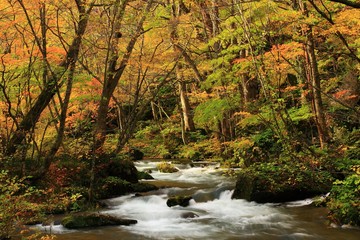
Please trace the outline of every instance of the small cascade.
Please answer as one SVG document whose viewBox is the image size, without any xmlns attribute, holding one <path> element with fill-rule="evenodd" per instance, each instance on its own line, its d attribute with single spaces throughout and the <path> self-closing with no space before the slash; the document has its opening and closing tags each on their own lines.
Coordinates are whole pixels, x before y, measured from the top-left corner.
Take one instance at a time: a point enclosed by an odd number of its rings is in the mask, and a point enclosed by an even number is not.
<svg viewBox="0 0 360 240">
<path fill-rule="evenodd" d="M 101 239 L 112 240 L 122 239 L 129 240 L 157 240 L 184 239 L 188 240 L 205 239 L 211 240 L 234 239 L 265 239 L 269 240 L 288 239 L 345 239 L 354 240 L 358 237 L 352 232 L 344 232 L 337 229 L 328 229 L 325 224 L 325 210 L 310 207 L 311 199 L 283 204 L 259 204 L 238 199 L 231 199 L 234 186 L 234 180 L 224 176 L 218 166 L 210 165 L 205 167 L 201 166 L 192 167 L 187 164 L 176 165 L 181 170 L 174 173 L 162 173 L 156 170 L 156 165 L 160 162 L 152 161 L 140 161 L 135 164 L 139 171 L 150 171 L 155 180 L 146 180 L 147 182 L 158 185 L 162 189 L 146 194 L 137 196 L 133 194 L 111 199 L 105 201 L 109 208 L 100 212 L 123 218 L 136 219 L 139 223 L 129 226 L 120 226 L 74 231 L 69 231 L 60 226 L 42 227 L 47 231 L 58 232 L 57 239 L 62 240 L 78 239 L 83 240 Z M 175 195 L 187 196 L 191 194 L 192 198 L 187 207 L 174 206 L 169 208 L 166 203 L 168 198 Z"/>
<path fill-rule="evenodd" d="M 138 220 L 138 224 L 126 228 L 136 234 L 159 239 L 189 239 L 219 239 L 224 231 L 229 235 L 236 236 L 239 229 L 246 234 L 254 234 L 258 231 L 276 229 L 277 233 L 281 229 L 288 229 L 292 227 L 288 222 L 292 218 L 273 207 L 252 203 L 242 200 L 231 200 L 232 191 L 226 190 L 220 193 L 218 198 L 205 202 L 197 202 L 191 199 L 189 207 L 174 207 L 170 208 L 166 206 L 167 195 L 155 195 L 136 198 L 124 199 L 123 203 L 113 207 L 114 208 L 105 212 L 117 216 L 124 216 Z M 183 218 L 183 213 L 193 213 L 199 217 L 189 218 Z"/>
</svg>

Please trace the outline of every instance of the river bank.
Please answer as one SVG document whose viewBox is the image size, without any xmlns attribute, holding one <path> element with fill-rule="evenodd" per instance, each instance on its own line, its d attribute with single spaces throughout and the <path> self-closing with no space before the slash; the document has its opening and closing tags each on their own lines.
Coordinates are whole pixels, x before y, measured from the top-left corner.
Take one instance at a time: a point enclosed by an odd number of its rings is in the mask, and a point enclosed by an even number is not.
<svg viewBox="0 0 360 240">
<path fill-rule="evenodd" d="M 141 171 L 150 171 L 155 180 L 145 180 L 161 189 L 138 196 L 131 194 L 115 198 L 104 200 L 108 207 L 99 212 L 115 216 L 135 219 L 139 222 L 133 226 L 104 227 L 95 229 L 75 230 L 67 230 L 60 225 L 42 228 L 55 234 L 57 239 L 65 240 L 74 239 L 120 239 L 132 240 L 139 239 L 261 239 L 340 239 L 356 240 L 360 231 L 357 229 L 331 228 L 326 218 L 327 210 L 310 205 L 311 199 L 280 204 L 260 204 L 239 199 L 231 199 L 235 182 L 235 178 L 230 178 L 222 174 L 223 170 L 216 165 L 201 167 L 192 167 L 188 164 L 174 164 L 180 171 L 173 173 L 164 173 L 157 171 L 156 166 L 159 162 L 146 160 L 135 162 L 137 169 Z M 175 195 L 191 195 L 193 198 L 187 207 L 178 206 L 169 208 L 166 204 L 168 197 Z M 185 213 L 193 212 L 199 217 L 189 218 L 180 217 Z"/>
</svg>

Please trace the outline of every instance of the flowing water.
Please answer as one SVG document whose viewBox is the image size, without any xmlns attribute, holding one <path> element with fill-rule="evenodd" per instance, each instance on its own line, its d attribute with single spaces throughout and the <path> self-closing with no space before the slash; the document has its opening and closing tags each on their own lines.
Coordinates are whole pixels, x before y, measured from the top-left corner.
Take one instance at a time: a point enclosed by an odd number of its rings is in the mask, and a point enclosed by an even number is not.
<svg viewBox="0 0 360 240">
<path fill-rule="evenodd" d="M 326 210 L 322 208 L 315 208 L 310 206 L 311 200 L 306 200 L 282 204 L 258 204 L 241 200 L 232 200 L 231 197 L 234 186 L 234 180 L 223 176 L 215 166 L 199 167 L 191 167 L 185 164 L 176 166 L 181 170 L 175 173 L 161 173 L 156 170 L 156 161 L 142 161 L 135 164 L 139 170 L 152 170 L 151 175 L 157 180 L 149 180 L 149 182 L 160 187 L 160 190 L 135 197 L 134 194 L 106 200 L 109 208 L 100 212 L 123 218 L 129 218 L 138 220 L 137 224 L 130 226 L 106 227 L 94 229 L 78 230 L 68 230 L 59 225 L 48 227 L 43 230 L 55 232 L 58 240 L 68 240 L 72 239 L 87 240 L 99 239 L 110 240 L 120 239 L 129 240 L 172 239 L 212 239 L 216 240 L 249 239 L 278 239 L 282 240 L 293 239 L 318 239 L 351 240 L 360 239 L 360 231 L 356 229 L 331 228 L 326 225 Z M 173 195 L 192 195 L 193 197 L 188 207 L 174 207 L 170 208 L 166 205 L 167 197 Z M 198 216 L 193 218 L 182 217 L 189 214 Z"/>
</svg>

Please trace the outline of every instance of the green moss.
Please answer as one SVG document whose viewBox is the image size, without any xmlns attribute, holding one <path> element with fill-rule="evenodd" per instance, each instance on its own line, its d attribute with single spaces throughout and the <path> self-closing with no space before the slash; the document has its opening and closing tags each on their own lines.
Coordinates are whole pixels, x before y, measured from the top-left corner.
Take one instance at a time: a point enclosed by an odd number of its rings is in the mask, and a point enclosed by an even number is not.
<svg viewBox="0 0 360 240">
<path fill-rule="evenodd" d="M 87 228 L 94 227 L 104 226 L 121 225 L 127 225 L 136 224 L 137 222 L 136 220 L 128 219 L 120 219 L 109 215 L 93 214 L 83 214 L 79 215 L 71 215 L 64 218 L 61 223 L 64 227 L 71 229 Z"/>
<path fill-rule="evenodd" d="M 137 174 L 139 180 L 143 179 L 147 180 L 154 179 L 149 173 L 141 171 L 138 171 Z"/>
<path fill-rule="evenodd" d="M 179 171 L 173 164 L 165 162 L 162 162 L 158 164 L 157 167 L 160 172 L 169 173 L 173 173 Z"/>
<path fill-rule="evenodd" d="M 302 199 L 320 194 L 327 193 L 331 187 L 333 179 L 329 172 L 314 168 L 311 164 L 303 162 L 292 162 L 281 162 L 259 163 L 252 165 L 248 168 L 244 169 L 240 171 L 233 197 L 236 198 L 243 198 L 251 201 L 264 202 L 281 202 Z"/>
</svg>

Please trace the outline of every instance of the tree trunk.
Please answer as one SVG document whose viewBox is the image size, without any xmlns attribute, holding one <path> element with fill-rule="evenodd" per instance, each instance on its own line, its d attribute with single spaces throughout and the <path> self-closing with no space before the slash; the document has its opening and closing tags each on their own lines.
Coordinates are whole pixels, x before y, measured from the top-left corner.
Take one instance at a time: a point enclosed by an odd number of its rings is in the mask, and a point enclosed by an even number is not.
<svg viewBox="0 0 360 240">
<path fill-rule="evenodd" d="M 181 101 L 182 114 L 184 122 L 184 130 L 187 131 L 195 131 L 195 127 L 192 114 L 191 115 L 191 110 L 190 105 L 186 92 L 186 83 L 180 80 L 179 83 L 180 103 Z M 179 74 L 178 72 L 177 75 Z"/>
<path fill-rule="evenodd" d="M 306 41 L 305 45 L 307 62 L 307 68 L 309 79 L 309 83 L 311 87 L 312 94 L 313 112 L 314 110 L 315 120 L 318 131 L 320 145 L 322 148 L 325 147 L 329 139 L 329 135 L 326 123 L 325 116 L 323 109 L 322 97 L 321 95 L 320 76 L 318 71 L 318 67 L 315 52 L 315 47 L 313 35 L 311 25 L 305 26 L 306 30 L 303 32 L 306 37 Z M 308 12 L 307 9 L 306 4 L 301 1 L 300 0 L 299 4 L 302 11 L 305 16 L 308 16 Z"/>
<path fill-rule="evenodd" d="M 179 43 L 178 26 L 179 22 L 178 20 L 182 13 L 180 6 L 183 2 L 181 0 L 177 5 L 174 1 L 172 7 L 172 23 L 170 29 L 170 40 L 173 46 L 174 52 L 179 56 L 183 56 L 186 62 L 188 62 L 194 71 L 198 79 L 198 81 L 202 81 L 202 77 L 195 64 L 190 57 L 181 46 Z M 176 77 L 179 87 L 180 102 L 182 111 L 181 115 L 182 119 L 182 129 L 186 132 L 195 130 L 195 127 L 188 97 L 187 98 L 186 84 L 184 81 L 183 76 L 181 72 L 183 67 L 183 65 L 179 63 L 176 68 Z M 186 142 L 186 140 L 183 141 Z"/>
<path fill-rule="evenodd" d="M 78 57 L 79 52 L 82 41 L 82 38 L 85 32 L 87 26 L 90 13 L 92 9 L 92 4 L 87 11 L 83 4 L 78 0 L 77 1 L 79 8 L 79 20 L 78 24 L 76 28 L 76 34 L 67 52 L 65 59 L 59 64 L 60 70 L 51 73 L 45 86 L 36 100 L 34 104 L 26 114 L 20 123 L 13 135 L 8 142 L 5 154 L 7 155 L 11 155 L 15 153 L 17 149 L 24 141 L 28 132 L 35 127 L 35 125 L 44 109 L 46 108 L 56 92 L 56 89 L 60 87 L 61 83 L 58 83 L 62 77 L 67 70 L 71 63 L 76 62 Z M 26 8 L 20 0 L 19 2 L 23 9 L 24 12 L 28 17 Z M 38 41 L 39 48 L 41 49 L 42 44 Z M 29 19 L 27 23 L 32 24 Z M 35 32 L 32 33 L 36 36 Z"/>
<path fill-rule="evenodd" d="M 96 152 L 100 153 L 104 150 L 102 149 L 106 138 L 106 121 L 109 107 L 109 103 L 111 98 L 118 83 L 125 69 L 138 38 L 142 34 L 143 30 L 143 24 L 146 18 L 146 14 L 150 11 L 153 1 L 152 0 L 148 2 L 146 8 L 143 15 L 139 21 L 136 30 L 134 34 L 130 40 L 127 46 L 126 51 L 122 58 L 118 68 L 116 68 L 119 56 L 118 50 L 117 48 L 118 38 L 114 38 L 114 35 L 112 36 L 110 50 L 109 54 L 110 58 L 107 65 L 107 73 L 106 73 L 98 112 L 96 124 L 94 138 L 95 136 L 93 150 Z M 115 33 L 119 32 L 120 28 L 120 23 L 122 19 L 125 9 L 126 5 L 128 1 L 124 1 L 119 9 L 112 32 Z"/>
<path fill-rule="evenodd" d="M 68 105 L 69 107 L 70 98 L 72 90 L 73 81 L 76 64 L 73 62 L 70 67 L 70 70 L 68 75 L 67 86 L 65 94 L 64 100 L 61 107 L 61 112 L 59 122 L 59 127 L 57 131 L 57 135 L 56 139 L 47 155 L 45 156 L 44 165 L 44 172 L 45 172 L 49 169 L 51 162 L 61 145 L 63 140 L 65 128 L 65 124 L 67 115 Z"/>
</svg>

